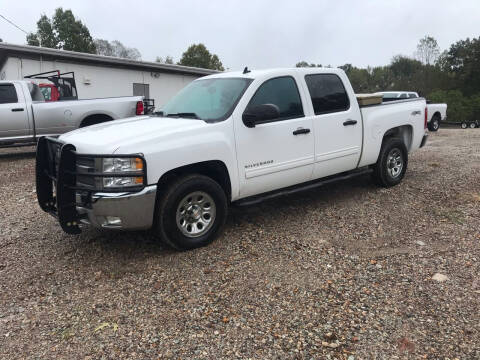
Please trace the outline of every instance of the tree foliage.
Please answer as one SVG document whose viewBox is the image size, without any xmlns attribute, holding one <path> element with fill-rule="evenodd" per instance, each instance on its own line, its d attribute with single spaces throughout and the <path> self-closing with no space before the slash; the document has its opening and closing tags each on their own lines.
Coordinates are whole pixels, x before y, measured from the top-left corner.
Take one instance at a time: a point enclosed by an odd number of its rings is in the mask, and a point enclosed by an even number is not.
<svg viewBox="0 0 480 360">
<path fill-rule="evenodd" d="M 393 57 L 389 65 L 363 68 L 358 68 L 351 64 L 346 64 L 339 67 L 347 73 L 355 93 L 360 93 L 384 91 L 414 91 L 434 102 L 448 103 L 448 118 L 453 121 L 480 120 L 480 38 L 461 40 L 451 45 L 449 49 L 441 53 L 436 40 L 430 36 L 426 36 L 419 41 L 415 59 L 400 55 Z M 296 67 L 309 66 L 315 66 L 303 61 L 298 63 Z"/>
<path fill-rule="evenodd" d="M 206 45 L 199 43 L 201 44 L 193 44 L 183 53 L 182 57 L 178 63 L 180 65 L 196 67 L 210 69 L 215 70 L 224 71 L 224 67 L 216 54 L 211 54 L 205 46 Z"/>
<path fill-rule="evenodd" d="M 58 7 L 51 19 L 44 15 L 42 15 L 37 23 L 37 33 L 32 33 L 27 35 L 27 43 L 30 45 L 46 47 L 88 53 L 95 53 L 95 45 L 88 29 L 81 21 L 76 19 L 71 10 L 64 10 Z"/>
<path fill-rule="evenodd" d="M 296 64 L 297 69 L 298 68 L 303 67 L 322 67 L 322 65 L 320 64 L 309 63 L 305 61 L 301 61 Z"/>
<path fill-rule="evenodd" d="M 127 47 L 117 40 L 110 42 L 104 39 L 95 39 L 94 43 L 96 48 L 96 53 L 100 55 L 110 56 L 129 59 L 136 60 L 141 60 L 141 54 L 138 49 L 134 48 Z"/>
<path fill-rule="evenodd" d="M 442 56 L 441 66 L 443 71 L 450 75 L 450 76 L 454 81 L 454 86 L 461 89 L 465 95 L 470 96 L 480 92 L 480 37 L 476 39 L 468 39 L 459 41 L 451 45 L 450 49 Z"/>
<path fill-rule="evenodd" d="M 157 56 L 155 61 L 160 63 L 167 64 L 174 64 L 174 61 L 172 57 L 167 55 L 165 58 L 164 58 Z"/>
<path fill-rule="evenodd" d="M 424 38 L 420 39 L 415 55 L 416 59 L 426 65 L 434 65 L 436 62 L 440 54 L 440 49 L 437 42 L 433 37 L 429 36 L 425 36 Z"/>
</svg>

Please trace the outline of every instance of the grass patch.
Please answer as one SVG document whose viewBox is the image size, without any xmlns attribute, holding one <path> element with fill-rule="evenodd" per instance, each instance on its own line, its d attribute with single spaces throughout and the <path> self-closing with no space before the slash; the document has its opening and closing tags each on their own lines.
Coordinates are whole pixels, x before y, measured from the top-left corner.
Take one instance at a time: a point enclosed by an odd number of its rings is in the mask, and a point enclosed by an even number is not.
<svg viewBox="0 0 480 360">
<path fill-rule="evenodd" d="M 456 209 L 441 209 L 436 211 L 436 215 L 455 224 L 459 225 L 463 225 L 464 223 L 464 215 L 460 210 Z"/>
</svg>

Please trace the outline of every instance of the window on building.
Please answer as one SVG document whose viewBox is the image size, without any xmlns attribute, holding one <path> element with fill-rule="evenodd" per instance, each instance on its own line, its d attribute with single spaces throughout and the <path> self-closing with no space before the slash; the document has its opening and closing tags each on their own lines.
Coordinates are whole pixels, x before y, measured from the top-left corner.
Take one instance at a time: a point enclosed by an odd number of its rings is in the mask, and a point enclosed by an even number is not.
<svg viewBox="0 0 480 360">
<path fill-rule="evenodd" d="M 149 90 L 149 84 L 137 83 L 133 83 L 133 96 L 143 96 L 147 99 L 151 98 L 150 97 Z"/>
</svg>

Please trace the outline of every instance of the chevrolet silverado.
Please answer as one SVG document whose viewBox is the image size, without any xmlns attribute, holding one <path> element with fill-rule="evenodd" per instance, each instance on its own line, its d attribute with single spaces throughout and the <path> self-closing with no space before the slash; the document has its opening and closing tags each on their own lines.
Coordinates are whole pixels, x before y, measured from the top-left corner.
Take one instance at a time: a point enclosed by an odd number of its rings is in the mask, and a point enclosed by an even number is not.
<svg viewBox="0 0 480 360">
<path fill-rule="evenodd" d="M 307 189 L 333 181 L 369 173 L 378 185 L 388 187 L 399 184 L 406 173 L 409 153 L 423 146 L 427 138 L 426 100 L 421 97 L 381 103 L 365 106 L 360 107 L 349 81 L 343 70 L 328 68 L 295 68 L 221 73 L 197 79 L 182 90 L 155 115 L 131 118 L 92 126 L 67 133 L 56 139 L 42 137 L 37 148 L 36 175 L 38 201 L 41 209 L 57 217 L 64 232 L 77 235 L 86 223 L 99 228 L 131 230 L 150 229 L 161 239 L 176 249 L 190 249 L 205 245 L 214 240 L 226 221 L 228 208 L 231 203 L 247 205 L 273 196 Z"/>
</svg>

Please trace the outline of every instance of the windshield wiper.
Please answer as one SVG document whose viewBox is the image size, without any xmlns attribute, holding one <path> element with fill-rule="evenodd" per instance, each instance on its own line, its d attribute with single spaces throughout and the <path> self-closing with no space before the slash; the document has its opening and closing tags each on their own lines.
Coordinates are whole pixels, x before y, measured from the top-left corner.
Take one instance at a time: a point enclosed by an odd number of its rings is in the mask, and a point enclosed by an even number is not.
<svg viewBox="0 0 480 360">
<path fill-rule="evenodd" d="M 200 119 L 196 113 L 190 112 L 182 112 L 178 113 L 172 113 L 166 114 L 163 116 L 170 117 L 185 117 L 197 119 Z"/>
</svg>

